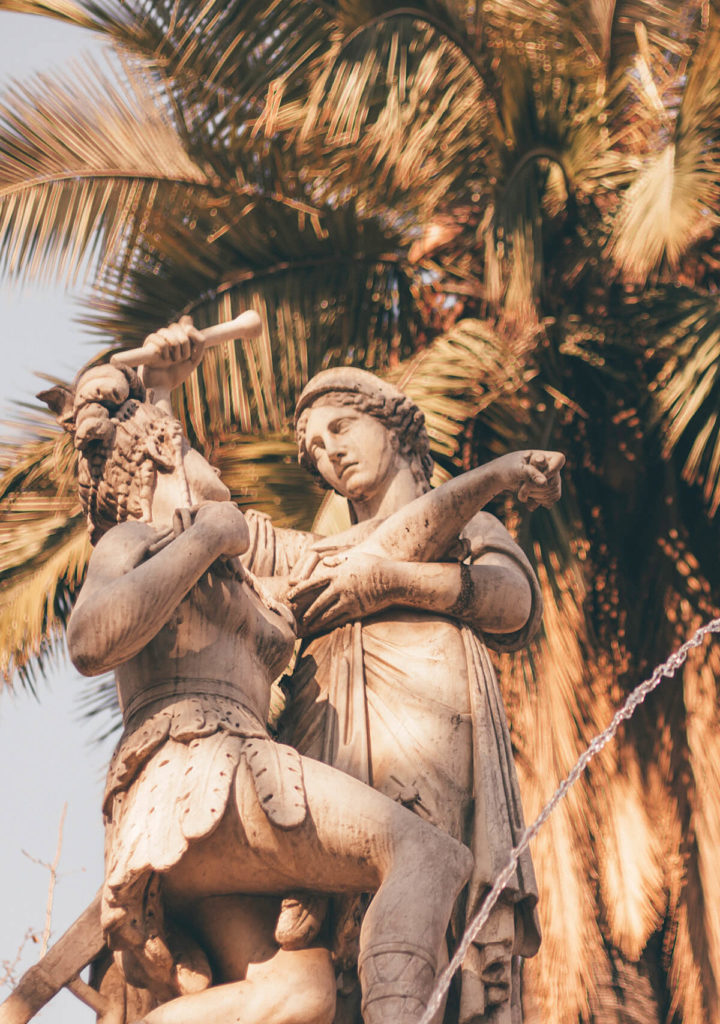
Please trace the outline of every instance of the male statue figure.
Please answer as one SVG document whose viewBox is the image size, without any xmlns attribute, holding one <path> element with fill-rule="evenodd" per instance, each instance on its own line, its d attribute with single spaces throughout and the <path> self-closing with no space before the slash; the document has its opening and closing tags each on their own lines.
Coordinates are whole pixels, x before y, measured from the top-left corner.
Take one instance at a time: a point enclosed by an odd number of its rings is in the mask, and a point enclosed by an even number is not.
<svg viewBox="0 0 720 1024">
<path fill-rule="evenodd" d="M 272 741 L 266 729 L 270 684 L 288 662 L 295 640 L 293 617 L 236 561 L 250 543 L 247 521 L 210 465 L 188 445 L 177 419 L 146 400 L 145 388 L 132 369 L 101 365 L 84 374 L 73 389 L 53 388 L 43 396 L 72 436 L 78 453 L 79 492 L 94 547 L 86 579 L 68 625 L 68 646 L 75 665 L 87 676 L 114 669 L 125 729 L 110 767 L 105 795 L 106 869 L 102 903 L 102 929 L 128 979 L 161 1002 L 140 1024 L 329 1024 L 334 1010 L 334 981 L 325 949 L 301 949 L 273 934 L 282 896 L 295 889 L 329 893 L 374 891 L 376 897 L 363 925 L 362 952 L 381 973 L 365 978 L 366 1024 L 413 1024 L 432 991 L 438 956 L 454 901 L 469 875 L 473 858 L 464 846 L 379 793 L 340 772 Z"/>
</svg>

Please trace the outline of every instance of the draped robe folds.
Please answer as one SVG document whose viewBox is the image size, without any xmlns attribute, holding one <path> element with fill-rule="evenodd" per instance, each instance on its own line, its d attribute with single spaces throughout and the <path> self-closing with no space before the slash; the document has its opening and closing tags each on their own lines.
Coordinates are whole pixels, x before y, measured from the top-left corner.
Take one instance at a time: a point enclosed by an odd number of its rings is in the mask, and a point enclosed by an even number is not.
<svg viewBox="0 0 720 1024">
<path fill-rule="evenodd" d="M 305 642 L 287 687 L 289 698 L 282 725 L 282 739 L 303 753 L 345 771 L 394 798 L 471 847 L 476 863 L 463 906 L 459 905 L 452 927 L 456 942 L 523 834 L 524 821 L 507 723 L 498 683 L 486 647 L 502 651 L 514 651 L 526 644 L 539 626 L 542 604 L 537 580 L 526 557 L 494 516 L 481 511 L 462 533 L 460 556 L 469 562 L 491 561 L 499 554 L 509 557 L 527 577 L 533 595 L 531 618 L 516 633 L 480 635 L 468 625 L 434 613 L 394 607 L 367 619 L 346 624 Z M 460 1022 L 471 1022 L 487 1011 L 488 961 L 483 947 L 512 944 L 513 953 L 532 957 L 540 945 L 536 882 L 529 852 L 524 853 L 496 911 L 470 951 L 463 965 Z M 266 517 L 250 513 L 251 546 L 246 559 L 257 576 L 286 575 L 311 542 L 311 536 L 272 527 Z"/>
</svg>

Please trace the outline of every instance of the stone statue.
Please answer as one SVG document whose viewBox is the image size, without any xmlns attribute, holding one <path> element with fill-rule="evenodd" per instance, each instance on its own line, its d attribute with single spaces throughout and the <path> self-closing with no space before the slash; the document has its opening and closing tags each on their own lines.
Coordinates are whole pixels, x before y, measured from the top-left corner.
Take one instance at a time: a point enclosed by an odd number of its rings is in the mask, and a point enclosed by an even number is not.
<svg viewBox="0 0 720 1024">
<path fill-rule="evenodd" d="M 502 489 L 516 490 L 525 501 L 550 504 L 559 497 L 559 470 L 565 459 L 556 453 L 515 453 L 429 492 L 431 461 L 422 416 L 412 402 L 394 388 L 362 370 L 344 368 L 322 372 L 307 384 L 296 409 L 300 461 L 348 501 L 354 528 L 341 537 L 315 543 L 308 558 L 290 568 L 295 584 L 287 593 L 307 639 L 290 680 L 283 738 L 305 753 L 329 763 L 370 784 L 472 847 L 476 863 L 465 900 L 457 906 L 451 931 L 456 942 L 517 841 L 524 826 L 509 736 L 498 685 L 486 648 L 509 651 L 525 644 L 538 626 L 542 607 L 538 584 L 526 558 L 496 518 L 478 509 Z M 533 956 L 541 940 L 534 908 L 537 896 L 531 860 L 525 856 L 506 895 L 463 964 L 460 1004 L 452 1013 L 463 1024 L 480 1019 L 504 1024 L 512 1019 L 512 955 Z M 474 477 L 478 482 L 463 512 L 446 492 L 468 486 Z M 400 532 L 391 525 L 416 505 L 427 495 L 424 511 Z M 282 548 L 284 537 L 276 530 L 276 546 Z"/>
<path fill-rule="evenodd" d="M 530 641 L 543 613 L 538 583 L 526 557 L 494 515 L 478 510 L 504 489 L 516 492 L 530 506 L 552 504 L 560 495 L 561 453 L 515 452 L 430 491 L 431 459 L 422 413 L 400 391 L 369 373 L 350 367 L 319 372 L 307 385 L 298 402 L 296 423 L 300 462 L 348 501 L 353 527 L 342 535 L 324 539 L 274 527 L 265 517 L 249 512 L 250 543 L 242 561 L 291 603 L 306 639 L 292 677 L 287 681 L 288 703 L 282 738 L 309 756 L 330 764 L 377 789 L 473 848 L 475 865 L 468 891 L 456 908 L 451 930 L 456 942 L 523 830 L 523 818 L 505 713 L 487 648 L 512 652 Z M 463 965 L 460 1005 L 455 1011 L 462 1024 L 483 1020 L 503 1024 L 517 1018 L 518 985 L 513 986 L 513 955 L 532 956 L 541 942 L 535 908 L 537 893 L 530 856 L 525 855 L 506 894 Z M 193 329 L 174 326 L 149 341 L 157 356 L 154 380 L 162 396 L 192 368 L 188 345 Z M 336 941 L 335 962 L 350 965 L 353 952 Z M 346 907 L 336 927 L 346 935 L 354 911 Z"/>
<path fill-rule="evenodd" d="M 45 393 L 80 450 L 80 488 L 97 548 L 68 633 L 73 658 L 86 673 L 115 667 L 126 729 L 110 770 L 106 798 L 108 872 L 103 894 L 103 927 L 130 981 L 150 988 L 161 1005 L 145 1016 L 149 1024 L 241 1020 L 330 1022 L 336 1009 L 329 951 L 342 975 L 337 1022 L 358 1015 L 352 982 L 358 962 L 365 1023 L 418 1020 L 432 986 L 454 899 L 470 876 L 446 934 L 454 944 L 524 829 L 505 712 L 486 647 L 512 651 L 529 641 L 542 615 L 538 584 L 526 557 L 484 505 L 507 489 L 532 506 L 558 500 L 563 456 L 553 452 L 514 452 L 430 490 L 432 463 L 422 413 L 398 390 L 365 371 L 348 368 L 323 371 L 308 383 L 297 405 L 297 437 L 301 462 L 348 502 L 352 527 L 329 538 L 274 527 L 265 515 L 239 512 L 206 462 L 189 448 L 170 412 L 169 393 L 198 366 L 206 341 L 187 318 L 150 336 L 142 349 L 117 361 L 142 366 L 144 385 L 128 366 L 98 368 L 81 379 L 74 394 Z M 503 1024 L 518 1020 L 517 989 L 511 995 L 513 954 L 532 955 L 540 944 L 532 863 L 527 855 L 463 967 L 461 994 L 448 1008 L 448 1019 Z M 286 662 L 294 638 L 291 606 L 305 642 L 287 688 L 282 738 L 292 746 L 271 743 L 265 728 L 270 681 Z M 317 893 L 334 894 L 326 923 Z"/>
<path fill-rule="evenodd" d="M 346 774 L 270 739 L 266 726 L 271 682 L 286 665 L 295 641 L 294 619 L 238 561 L 251 543 L 248 524 L 211 466 L 187 444 L 178 422 L 161 406 L 148 403 L 141 379 L 128 367 L 101 366 L 84 373 L 73 390 L 53 388 L 42 396 L 73 436 L 78 453 L 79 490 L 94 545 L 86 580 L 68 625 L 69 651 L 80 672 L 90 675 L 114 669 L 125 729 L 109 769 L 103 810 L 106 824 L 106 871 L 101 908 L 103 932 L 129 982 L 149 990 L 158 1004 L 143 1017 L 145 1024 L 252 1024 L 330 1024 L 335 1008 L 335 983 L 327 949 L 313 940 L 320 923 L 310 911 L 293 916 L 293 901 L 287 901 L 279 920 L 280 900 L 289 893 L 375 893 L 361 929 L 359 964 L 366 1024 L 414 1023 L 427 1002 L 452 906 L 471 872 L 472 858 L 467 848 L 394 801 Z"/>
</svg>

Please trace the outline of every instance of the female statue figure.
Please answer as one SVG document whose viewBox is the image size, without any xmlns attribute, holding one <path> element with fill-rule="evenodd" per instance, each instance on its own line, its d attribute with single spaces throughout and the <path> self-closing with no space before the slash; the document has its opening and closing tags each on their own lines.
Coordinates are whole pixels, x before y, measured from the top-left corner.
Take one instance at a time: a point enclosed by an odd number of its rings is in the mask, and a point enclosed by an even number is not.
<svg viewBox="0 0 720 1024">
<path fill-rule="evenodd" d="M 394 387 L 361 370 L 340 368 L 320 373 L 308 383 L 297 404 L 296 425 L 300 462 L 348 501 L 354 527 L 341 537 L 315 543 L 310 559 L 289 568 L 296 581 L 287 594 L 307 639 L 289 682 L 283 738 L 304 753 L 340 768 L 405 805 L 473 848 L 475 866 L 466 897 L 457 906 L 452 928 L 456 942 L 520 837 L 525 826 L 501 694 L 486 648 L 510 652 L 529 642 L 543 611 L 537 580 L 526 558 L 494 515 L 477 510 L 502 489 L 516 490 L 525 501 L 552 504 L 559 496 L 559 470 L 565 460 L 557 453 L 526 453 L 524 465 L 515 453 L 429 492 L 432 464 L 423 418 L 417 407 Z M 457 1019 L 463 1024 L 478 1020 L 510 1023 L 513 955 L 532 956 L 541 942 L 536 912 L 537 891 L 530 857 L 526 854 L 487 927 L 464 961 Z M 450 486 L 467 486 L 474 473 L 480 483 L 471 512 L 462 513 L 443 496 Z M 427 506 L 420 521 L 382 540 L 394 520 L 402 521 L 423 495 Z M 282 557 L 283 533 L 276 530 L 275 572 Z M 270 566 L 254 563 L 262 575 Z"/>
<path fill-rule="evenodd" d="M 131 369 L 103 365 L 84 374 L 73 391 L 56 388 L 42 395 L 72 435 L 79 455 L 79 488 L 94 546 L 86 580 L 68 625 L 71 659 L 85 675 L 114 670 L 126 728 L 109 769 L 104 805 L 107 843 L 102 910 L 103 929 L 130 982 L 149 989 L 161 1004 L 146 1015 L 146 1024 L 252 1024 L 330 1024 L 334 1010 L 334 980 L 325 948 L 282 949 L 274 933 L 281 897 L 293 890 L 326 893 L 376 892 L 363 926 L 360 955 L 366 1024 L 414 1023 L 427 1002 L 452 905 L 471 871 L 472 855 L 460 843 L 354 778 L 271 740 L 265 727 L 271 682 L 287 663 L 295 638 L 292 615 L 270 598 L 238 561 L 250 542 L 248 524 L 213 469 L 186 441 L 177 422 L 162 408 L 147 402 L 143 384 Z"/>
</svg>

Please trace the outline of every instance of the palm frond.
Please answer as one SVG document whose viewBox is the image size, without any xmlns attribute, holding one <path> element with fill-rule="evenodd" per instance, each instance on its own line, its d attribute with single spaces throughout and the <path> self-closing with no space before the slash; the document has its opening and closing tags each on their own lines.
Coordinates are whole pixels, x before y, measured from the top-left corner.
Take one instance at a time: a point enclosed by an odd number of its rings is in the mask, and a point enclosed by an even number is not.
<svg viewBox="0 0 720 1024">
<path fill-rule="evenodd" d="M 720 308 L 716 296 L 677 288 L 654 293 L 653 300 L 640 308 L 648 311 L 639 317 L 639 325 L 644 329 L 662 361 L 654 381 L 651 385 L 665 458 L 677 457 L 680 461 L 683 477 L 691 484 L 701 486 L 703 497 L 713 517 L 720 505 L 720 380 L 717 376 L 720 357 Z"/>
<path fill-rule="evenodd" d="M 30 492 L 21 494 L 9 507 L 0 508 L 0 541 L 7 546 L 0 574 L 2 593 L 0 600 L 0 673 L 7 682 L 16 672 L 26 682 L 32 680 L 34 672 L 47 655 L 51 646 L 61 635 L 71 608 L 72 597 L 81 585 L 90 551 L 85 520 L 75 501 L 70 508 L 51 497 Z"/>
<path fill-rule="evenodd" d="M 41 416 L 27 414 L 13 426 L 14 438 L 6 439 L 0 448 L 0 625 L 0 674 L 7 682 L 15 675 L 31 687 L 37 671 L 41 670 L 68 618 L 74 596 L 81 585 L 90 550 L 85 521 L 76 494 L 75 455 L 69 436 L 60 432 L 47 416 Z"/>
<path fill-rule="evenodd" d="M 673 1002 L 683 1008 L 683 1020 L 697 1021 L 712 1020 L 718 1016 L 720 997 L 720 924 L 713 894 L 720 868 L 717 840 L 720 827 L 715 786 L 717 779 L 717 673 L 720 668 L 720 658 L 715 647 L 700 651 L 691 659 L 683 680 L 684 702 L 686 710 L 686 734 L 675 738 L 676 745 L 687 742 L 675 755 L 685 762 L 690 776 L 686 806 L 680 809 L 685 868 L 678 897 L 678 926 L 671 949 L 671 977 L 674 989 Z"/>
<path fill-rule="evenodd" d="M 593 684 L 594 661 L 582 613 L 584 582 L 577 565 L 555 573 L 552 582 L 540 563 L 539 578 L 546 601 L 543 636 L 533 644 L 533 650 L 518 657 L 502 656 L 502 674 L 526 815 L 532 821 L 595 732 L 601 712 L 595 699 L 602 688 Z M 597 824 L 589 787 L 573 789 L 538 836 L 532 851 L 538 876 L 543 943 L 537 956 L 527 963 L 525 972 L 533 1000 L 540 1006 L 540 1020 L 551 1014 L 555 1020 L 568 1024 L 587 1011 L 592 985 L 593 963 L 603 960 L 601 935 L 595 923 L 594 892 L 587 879 L 593 861 L 592 834 Z M 565 937 L 568 933 L 575 937 L 569 949 Z"/>
<path fill-rule="evenodd" d="M 153 209 L 175 206 L 209 184 L 207 176 L 188 155 L 163 103 L 151 98 L 149 79 L 137 69 L 122 85 L 88 62 L 69 79 L 38 77 L 29 84 L 12 86 L 0 106 L 0 237 L 3 249 L 2 269 L 12 277 L 45 279 L 56 276 L 72 279 L 99 260 L 101 267 L 124 265 Z"/>
<path fill-rule="evenodd" d="M 648 151 L 623 199 L 614 223 L 608 251 L 628 281 L 642 283 L 665 267 L 672 274 L 685 254 L 701 239 L 710 237 L 717 226 L 720 209 L 720 192 L 716 184 L 720 165 L 720 88 L 717 83 L 720 72 L 720 28 L 713 24 L 697 49 L 688 69 L 667 76 L 659 91 L 652 70 L 643 56 L 631 84 L 639 98 L 637 131 L 643 133 Z"/>
<path fill-rule="evenodd" d="M 150 62 L 169 87 L 179 89 L 184 114 L 202 110 L 211 122 L 224 113 L 223 124 L 233 124 L 238 111 L 263 95 L 273 78 L 307 62 L 317 50 L 328 42 L 329 22 L 334 13 L 334 5 L 306 0 L 269 4 L 261 0 L 232 4 L 211 0 L 200 5 L 189 0 L 166 0 L 151 4 L 135 0 L 0 0 L 0 10 L 47 16 L 97 32 L 129 53 Z"/>
<path fill-rule="evenodd" d="M 224 436 L 213 452 L 212 461 L 220 470 L 222 478 L 241 507 L 252 508 L 269 515 L 276 526 L 310 531 L 317 511 L 326 493 L 298 463 L 296 443 L 292 434 L 275 436 L 264 434 L 262 438 L 230 434 Z"/>
<path fill-rule="evenodd" d="M 624 751 L 618 759 L 621 763 L 603 780 L 596 780 L 600 823 L 597 839 L 601 898 L 613 942 L 629 962 L 638 962 L 650 938 L 662 926 L 665 906 L 663 852 L 648 812 L 645 788 L 635 756 Z"/>
<path fill-rule="evenodd" d="M 130 20 L 123 13 L 123 5 L 109 0 L 105 3 L 79 2 L 72 0 L 0 0 L 0 11 L 48 17 L 79 27 L 100 32 L 110 32 L 123 20 L 127 22 L 127 30 L 130 31 Z"/>
<path fill-rule="evenodd" d="M 523 358 L 532 347 L 535 337 L 534 333 L 518 334 L 503 337 L 490 322 L 469 319 L 460 321 L 444 335 L 437 339 L 426 349 L 384 375 L 416 402 L 424 412 L 434 454 L 461 464 L 463 454 L 461 450 L 466 425 L 477 417 L 502 395 L 514 394 L 534 372 L 525 365 Z"/>
<path fill-rule="evenodd" d="M 637 51 L 635 31 L 638 24 L 644 25 L 652 51 L 671 55 L 676 62 L 687 60 L 690 52 L 689 38 L 700 18 L 702 1 L 680 4 L 656 3 L 651 0 L 593 0 L 581 5 L 568 0 L 485 0 L 479 7 L 492 39 L 501 43 L 513 32 L 521 38 L 532 40 L 539 38 L 560 44 L 565 51 L 575 46 L 585 57 L 590 68 L 608 77 L 624 71 L 633 60 Z"/>
<path fill-rule="evenodd" d="M 430 27 L 413 16 L 414 10 L 405 9 L 397 14 L 387 10 L 380 23 L 373 21 L 347 36 L 339 34 L 318 71 L 306 102 L 285 104 L 264 127 L 269 131 L 293 129 L 311 171 L 322 169 L 323 189 L 328 196 L 339 195 L 351 187 L 373 208 L 397 219 L 396 207 L 404 202 L 416 218 L 436 209 L 448 192 L 459 202 L 479 201 L 484 185 L 492 101 L 470 58 L 436 26 Z"/>
</svg>

